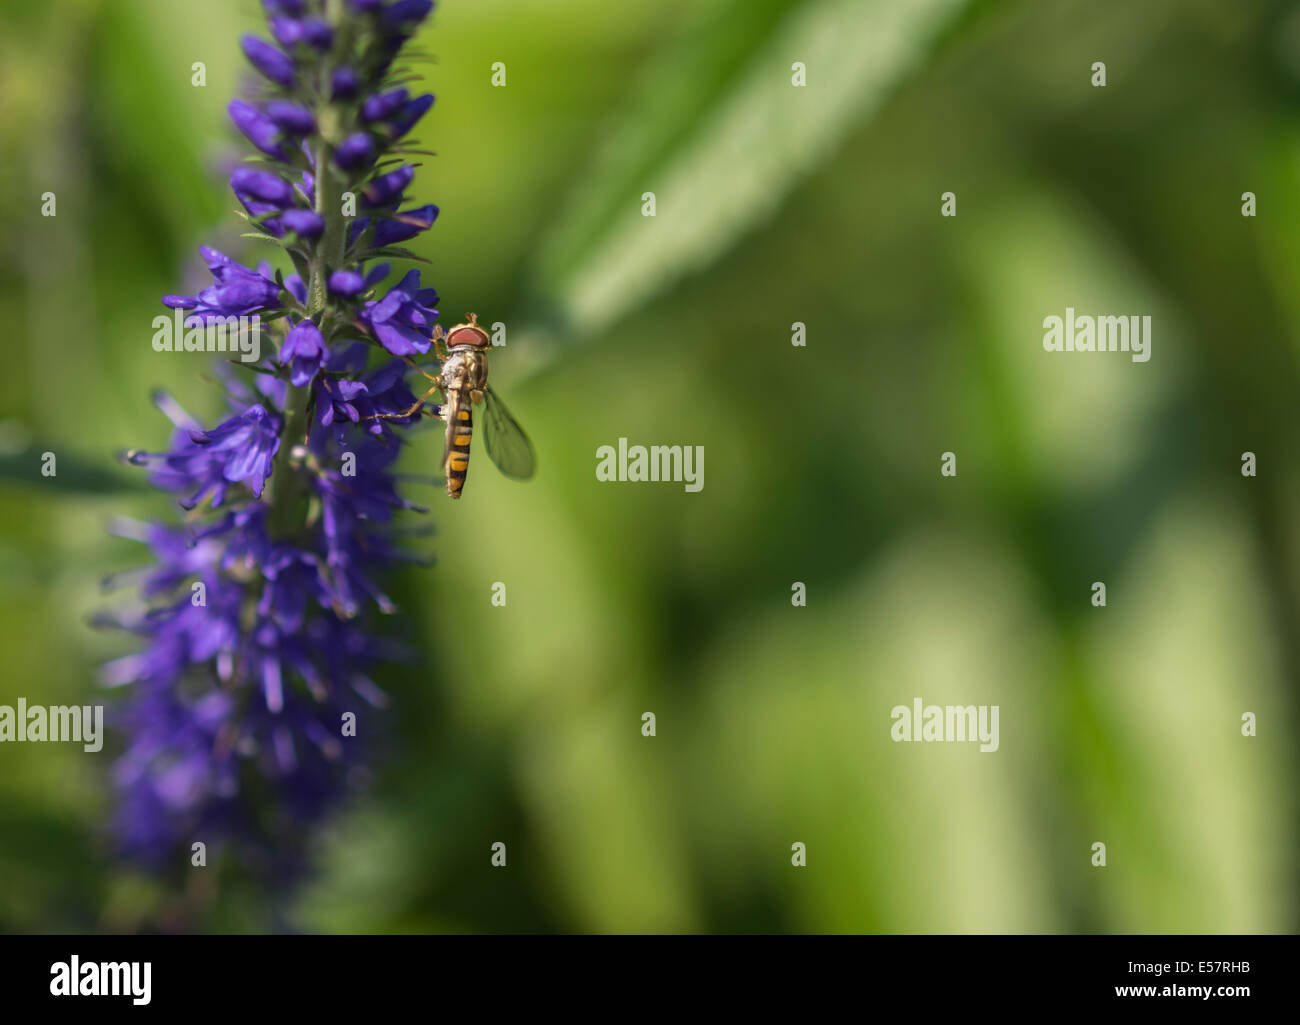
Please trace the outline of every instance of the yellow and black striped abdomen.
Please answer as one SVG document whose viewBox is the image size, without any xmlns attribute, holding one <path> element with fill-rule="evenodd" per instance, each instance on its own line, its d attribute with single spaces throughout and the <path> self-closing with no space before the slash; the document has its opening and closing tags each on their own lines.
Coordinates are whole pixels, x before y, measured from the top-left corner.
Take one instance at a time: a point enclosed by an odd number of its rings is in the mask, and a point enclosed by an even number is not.
<svg viewBox="0 0 1300 1025">
<path fill-rule="evenodd" d="M 473 426 L 470 402 L 457 402 L 451 404 L 448 415 L 444 469 L 448 494 L 453 498 L 459 498 L 465 481 L 468 467 Z"/>
</svg>

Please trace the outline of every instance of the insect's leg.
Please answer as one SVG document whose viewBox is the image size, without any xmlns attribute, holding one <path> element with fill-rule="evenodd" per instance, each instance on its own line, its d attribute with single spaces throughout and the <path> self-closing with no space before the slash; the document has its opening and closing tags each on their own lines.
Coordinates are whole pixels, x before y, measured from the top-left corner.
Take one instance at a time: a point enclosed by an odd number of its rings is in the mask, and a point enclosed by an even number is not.
<svg viewBox="0 0 1300 1025">
<path fill-rule="evenodd" d="M 435 325 L 432 331 L 431 338 L 433 345 L 435 355 L 441 360 L 445 362 L 449 355 L 449 353 L 444 344 L 445 332 L 441 325 Z"/>
<path fill-rule="evenodd" d="M 427 400 L 431 396 L 437 391 L 441 390 L 442 386 L 441 380 L 439 378 L 436 383 L 407 410 L 400 415 L 404 417 L 414 414 Z M 439 407 L 439 413 L 441 413 L 441 407 Z"/>
<path fill-rule="evenodd" d="M 398 413 L 381 413 L 361 418 L 362 420 L 385 419 L 404 419 L 415 414 L 434 392 L 441 390 L 441 381 L 434 385 L 410 407 L 405 411 Z M 438 406 L 438 413 L 434 414 L 437 418 L 442 418 L 442 408 Z"/>
<path fill-rule="evenodd" d="M 409 365 L 428 380 L 435 382 L 439 388 L 441 385 L 441 376 L 430 375 L 426 370 L 417 363 L 409 356 L 405 356 L 404 359 Z"/>
</svg>

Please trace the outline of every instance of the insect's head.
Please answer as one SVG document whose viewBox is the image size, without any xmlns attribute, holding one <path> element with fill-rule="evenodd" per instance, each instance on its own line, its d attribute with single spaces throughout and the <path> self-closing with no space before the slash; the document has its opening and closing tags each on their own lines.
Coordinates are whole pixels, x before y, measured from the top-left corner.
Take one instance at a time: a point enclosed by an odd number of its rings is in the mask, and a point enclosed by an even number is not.
<svg viewBox="0 0 1300 1025">
<path fill-rule="evenodd" d="M 472 346 L 478 348 L 488 347 L 491 343 L 491 338 L 487 331 L 477 324 L 476 314 L 469 312 L 467 322 L 455 326 L 448 330 L 446 337 L 446 342 L 449 347 L 464 346 Z"/>
</svg>

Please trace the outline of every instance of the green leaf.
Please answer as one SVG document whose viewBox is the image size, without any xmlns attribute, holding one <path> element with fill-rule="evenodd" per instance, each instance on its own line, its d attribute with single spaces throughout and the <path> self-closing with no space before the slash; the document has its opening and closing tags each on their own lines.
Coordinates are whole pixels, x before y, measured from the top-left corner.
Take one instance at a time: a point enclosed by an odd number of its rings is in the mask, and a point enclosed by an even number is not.
<svg viewBox="0 0 1300 1025">
<path fill-rule="evenodd" d="M 419 262 L 427 264 L 432 262 L 410 250 L 399 246 L 387 246 L 369 250 L 359 259 L 366 261 L 378 258 L 401 259 Z"/>
<path fill-rule="evenodd" d="M 246 363 L 240 360 L 229 359 L 225 361 L 235 367 L 257 373 L 275 377 L 279 377 L 279 370 L 258 364 Z"/>
<path fill-rule="evenodd" d="M 295 268 L 301 280 L 305 283 L 310 279 L 310 264 L 306 258 L 295 250 L 291 249 L 288 251 Z"/>
<path fill-rule="evenodd" d="M 760 33 L 738 60 L 726 53 L 731 28 L 752 22 L 753 0 L 725 5 L 707 33 L 690 33 L 653 72 L 640 101 L 629 104 L 587 179 L 576 184 L 574 202 L 559 212 L 549 236 L 544 235 L 530 286 L 542 335 L 550 328 L 552 344 L 598 333 L 679 279 L 716 261 L 746 232 L 774 213 L 797 182 L 829 159 L 848 130 L 880 108 L 895 87 L 925 57 L 944 28 L 963 10 L 968 0 L 803 0 L 757 27 Z M 656 217 L 642 215 L 642 194 L 655 192 Z M 806 66 L 806 86 L 792 84 L 794 61 Z M 731 72 L 719 76 L 717 68 L 731 56 Z"/>
<path fill-rule="evenodd" d="M 143 473 L 132 476 L 118 472 L 109 455 L 97 460 L 53 444 L 29 443 L 15 449 L 0 444 L 0 487 L 15 484 L 34 485 L 61 493 L 106 494 L 145 490 L 148 486 Z M 53 476 L 45 476 L 42 469 L 49 464 L 46 453 L 53 453 Z"/>
</svg>

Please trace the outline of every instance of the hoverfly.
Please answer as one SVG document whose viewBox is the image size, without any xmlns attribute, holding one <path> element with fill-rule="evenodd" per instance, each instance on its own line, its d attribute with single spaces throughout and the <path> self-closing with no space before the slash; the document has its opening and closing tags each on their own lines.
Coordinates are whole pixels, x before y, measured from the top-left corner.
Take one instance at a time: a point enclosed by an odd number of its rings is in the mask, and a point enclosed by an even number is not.
<svg viewBox="0 0 1300 1025">
<path fill-rule="evenodd" d="M 487 349 L 491 344 L 490 335 L 478 324 L 475 313 L 469 313 L 467 321 L 446 331 L 439 325 L 435 326 L 432 337 L 442 367 L 436 375 L 413 363 L 433 385 L 404 415 L 409 416 L 420 408 L 435 391 L 442 391 L 446 399 L 443 405 L 433 407 L 431 415 L 446 422 L 443 468 L 449 497 L 460 498 L 467 474 L 473 428 L 472 406 L 482 404 L 484 411 L 484 439 L 488 455 L 506 476 L 521 480 L 531 478 L 535 469 L 535 454 L 531 442 L 487 381 L 488 376 Z"/>
</svg>

